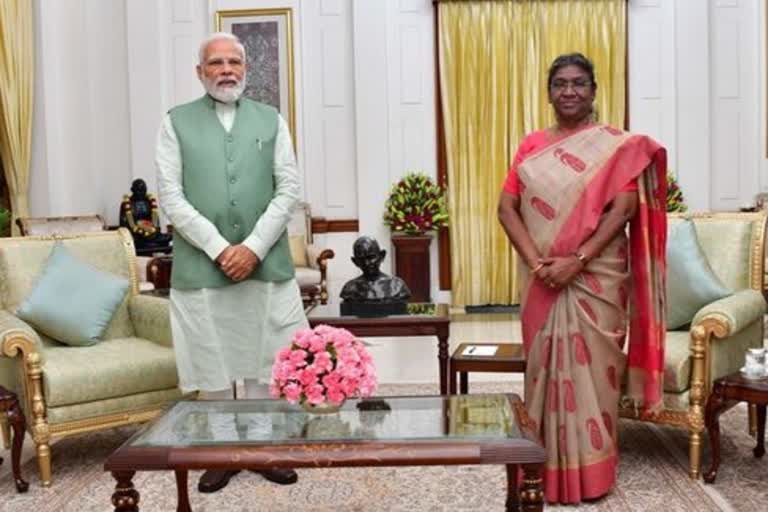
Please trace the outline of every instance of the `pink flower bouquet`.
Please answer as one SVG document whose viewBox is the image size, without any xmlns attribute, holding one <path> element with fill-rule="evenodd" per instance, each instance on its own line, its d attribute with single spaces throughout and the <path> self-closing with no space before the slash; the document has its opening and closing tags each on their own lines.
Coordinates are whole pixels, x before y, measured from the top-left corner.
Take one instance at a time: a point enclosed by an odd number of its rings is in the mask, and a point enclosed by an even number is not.
<svg viewBox="0 0 768 512">
<path fill-rule="evenodd" d="M 269 391 L 274 398 L 284 397 L 290 402 L 313 406 L 336 405 L 343 403 L 346 398 L 354 396 L 369 397 L 377 388 L 377 378 L 372 359 L 362 342 L 345 329 L 335 328 L 321 324 L 313 329 L 302 329 L 295 333 L 289 346 L 280 350 L 277 354 L 272 370 L 272 382 Z"/>
</svg>

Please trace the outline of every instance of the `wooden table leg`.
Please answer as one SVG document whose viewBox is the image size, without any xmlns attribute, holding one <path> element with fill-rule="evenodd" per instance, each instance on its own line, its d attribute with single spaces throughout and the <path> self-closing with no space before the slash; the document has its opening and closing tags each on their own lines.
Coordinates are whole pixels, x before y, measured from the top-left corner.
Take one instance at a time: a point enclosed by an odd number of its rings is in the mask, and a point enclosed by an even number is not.
<svg viewBox="0 0 768 512">
<path fill-rule="evenodd" d="M 757 404 L 756 408 L 757 420 L 757 444 L 753 451 L 755 457 L 760 458 L 765 454 L 764 440 L 765 436 L 766 410 L 766 404 Z"/>
<path fill-rule="evenodd" d="M 112 503 L 114 507 L 114 512 L 139 512 L 139 493 L 133 486 L 132 479 L 136 471 L 113 471 L 112 476 L 117 482 L 112 498 Z"/>
<path fill-rule="evenodd" d="M 12 469 L 15 481 L 17 491 L 21 493 L 27 492 L 29 484 L 21 477 L 20 460 L 25 433 L 25 419 L 17 403 L 8 411 L 7 417 L 13 431 L 13 439 L 11 451 Z"/>
<path fill-rule="evenodd" d="M 522 512 L 542 512 L 544 504 L 544 495 L 542 474 L 543 464 L 527 464 L 523 466 L 523 487 L 520 493 L 520 500 L 522 507 Z"/>
<path fill-rule="evenodd" d="M 507 484 L 508 488 L 507 492 L 506 507 L 505 506 L 507 512 L 519 512 L 520 508 L 519 470 L 519 465 L 515 464 L 506 464 L 507 480 Z"/>
<path fill-rule="evenodd" d="M 459 375 L 459 386 L 460 394 L 468 394 L 468 372 L 460 372 Z"/>
<path fill-rule="evenodd" d="M 710 469 L 703 477 L 705 483 L 712 483 L 715 481 L 720 462 L 720 440 L 719 417 L 725 407 L 726 403 L 722 396 L 722 388 L 716 385 L 709 397 L 707 401 L 705 413 L 705 424 L 708 431 L 711 447 L 711 455 L 712 459 Z"/>
<path fill-rule="evenodd" d="M 449 394 L 449 390 L 448 379 L 449 375 L 448 333 L 442 335 L 438 334 L 438 352 L 439 366 L 440 388 L 440 394 L 443 395 Z"/>
<path fill-rule="evenodd" d="M 191 512 L 191 508 L 189 500 L 188 489 L 188 471 L 184 470 L 176 470 L 175 472 L 178 498 L 177 512 Z"/>
</svg>

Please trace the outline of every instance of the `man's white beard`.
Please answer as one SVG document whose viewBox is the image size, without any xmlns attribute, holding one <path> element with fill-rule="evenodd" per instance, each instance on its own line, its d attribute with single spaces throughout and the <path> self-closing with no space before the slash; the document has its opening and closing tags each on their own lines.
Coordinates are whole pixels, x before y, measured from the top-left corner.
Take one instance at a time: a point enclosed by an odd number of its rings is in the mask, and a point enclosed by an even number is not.
<svg viewBox="0 0 768 512">
<path fill-rule="evenodd" d="M 217 86 L 214 80 L 203 79 L 203 84 L 206 91 L 213 98 L 223 103 L 232 103 L 238 100 L 242 94 L 245 88 L 245 74 L 242 79 L 234 86 L 223 87 Z"/>
</svg>

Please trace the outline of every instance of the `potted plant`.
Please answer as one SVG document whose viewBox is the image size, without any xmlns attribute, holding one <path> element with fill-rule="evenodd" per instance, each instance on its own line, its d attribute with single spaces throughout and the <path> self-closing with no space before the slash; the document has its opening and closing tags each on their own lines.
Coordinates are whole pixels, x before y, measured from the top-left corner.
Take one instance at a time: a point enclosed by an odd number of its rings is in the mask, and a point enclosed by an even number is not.
<svg viewBox="0 0 768 512">
<path fill-rule="evenodd" d="M 430 233 L 448 225 L 448 211 L 444 190 L 435 184 L 429 176 L 420 172 L 409 172 L 392 186 L 385 204 L 384 222 L 392 231 L 392 240 L 395 250 L 395 273 L 407 283 L 412 293 L 411 302 L 430 302 L 430 268 L 429 247 L 432 239 Z"/>
<path fill-rule="evenodd" d="M 7 209 L 0 207 L 0 237 L 5 237 L 10 236 L 11 219 L 12 217 L 11 212 Z"/>
<path fill-rule="evenodd" d="M 684 197 L 676 179 L 673 174 L 669 173 L 667 175 L 667 212 L 683 212 L 687 211 L 687 207 L 684 201 Z"/>
</svg>

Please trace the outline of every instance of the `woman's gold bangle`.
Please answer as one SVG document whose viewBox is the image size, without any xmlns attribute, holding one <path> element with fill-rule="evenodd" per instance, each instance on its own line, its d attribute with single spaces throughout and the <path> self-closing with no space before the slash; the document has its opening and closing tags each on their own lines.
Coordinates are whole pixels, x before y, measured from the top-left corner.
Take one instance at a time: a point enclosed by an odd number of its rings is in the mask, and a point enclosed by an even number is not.
<svg viewBox="0 0 768 512">
<path fill-rule="evenodd" d="M 539 263 L 536 267 L 531 270 L 531 273 L 535 274 L 537 272 L 543 268 L 544 267 L 544 263 Z"/>
</svg>

